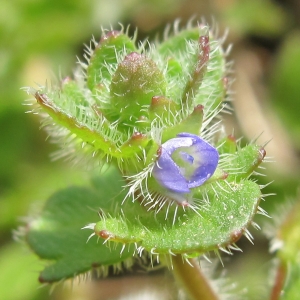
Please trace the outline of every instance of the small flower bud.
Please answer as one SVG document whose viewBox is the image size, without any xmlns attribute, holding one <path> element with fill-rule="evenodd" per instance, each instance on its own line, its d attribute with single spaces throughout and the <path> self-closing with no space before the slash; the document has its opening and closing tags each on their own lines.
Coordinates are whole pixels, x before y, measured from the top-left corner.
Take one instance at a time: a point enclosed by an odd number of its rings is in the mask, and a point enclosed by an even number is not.
<svg viewBox="0 0 300 300">
<path fill-rule="evenodd" d="M 123 61 L 119 65 L 112 79 L 110 87 L 110 101 L 112 113 L 119 123 L 124 123 L 133 125 L 137 127 L 139 126 L 138 122 L 139 118 L 145 114 L 144 110 L 148 108 L 151 102 L 152 96 L 165 94 L 166 86 L 165 78 L 162 73 L 158 68 L 155 62 L 145 56 L 135 52 L 132 52 L 125 57 Z"/>
</svg>

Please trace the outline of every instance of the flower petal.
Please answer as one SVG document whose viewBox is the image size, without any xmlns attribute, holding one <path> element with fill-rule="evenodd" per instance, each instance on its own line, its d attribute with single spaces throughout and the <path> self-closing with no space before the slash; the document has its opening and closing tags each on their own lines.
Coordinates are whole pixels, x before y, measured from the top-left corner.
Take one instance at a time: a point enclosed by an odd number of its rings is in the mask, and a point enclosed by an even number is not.
<svg viewBox="0 0 300 300">
<path fill-rule="evenodd" d="M 154 167 L 153 171 L 153 175 L 160 184 L 166 188 L 178 193 L 190 193 L 187 182 L 180 169 L 174 161 L 171 156 L 174 151 L 178 148 L 183 147 L 188 147 L 193 144 L 192 140 L 188 138 L 173 138 L 164 143 L 161 148 L 161 153 Z"/>
<path fill-rule="evenodd" d="M 180 170 L 168 153 L 166 151 L 162 151 L 162 153 L 158 161 L 157 161 L 153 170 L 153 175 L 160 184 L 166 188 L 178 193 L 189 193 L 190 191 L 188 187 L 187 181 L 181 173 Z"/>
</svg>

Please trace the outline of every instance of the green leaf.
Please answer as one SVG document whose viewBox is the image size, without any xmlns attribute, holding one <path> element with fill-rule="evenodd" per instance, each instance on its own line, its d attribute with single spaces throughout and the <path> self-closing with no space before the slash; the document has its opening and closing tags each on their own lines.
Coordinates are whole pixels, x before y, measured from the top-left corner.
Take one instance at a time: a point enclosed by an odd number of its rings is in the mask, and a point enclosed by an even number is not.
<svg viewBox="0 0 300 300">
<path fill-rule="evenodd" d="M 70 187 L 54 194 L 47 202 L 39 217 L 28 224 L 28 230 L 26 234 L 26 240 L 34 252 L 43 259 L 53 261 L 41 273 L 39 278 L 41 282 L 52 282 L 72 277 L 79 274 L 86 272 L 94 268 L 103 267 L 120 263 L 132 256 L 133 252 L 133 246 L 131 249 L 127 248 L 121 253 L 122 245 L 117 245 L 113 252 L 106 244 L 96 242 L 96 240 L 87 242 L 89 234 L 87 230 L 80 230 L 90 222 L 95 222 L 99 220 L 97 213 L 98 207 L 105 208 L 109 212 L 112 208 L 111 203 L 111 199 L 123 200 L 124 195 L 120 194 L 121 188 L 118 173 L 109 170 L 102 177 L 97 180 L 97 188 Z"/>
<path fill-rule="evenodd" d="M 89 121 L 82 110 L 80 114 L 84 121 L 80 120 L 75 114 L 73 115 L 63 110 L 51 99 L 45 94 L 36 92 L 35 97 L 37 101 L 41 106 L 56 123 L 63 126 L 76 135 L 78 139 L 75 139 L 74 146 L 79 146 L 77 150 L 84 148 L 81 144 L 88 144 L 93 153 L 93 151 L 99 152 L 97 157 L 103 158 L 104 155 L 111 156 L 118 158 L 123 157 L 129 157 L 134 156 L 136 152 L 141 152 L 140 147 L 131 147 L 130 151 L 120 152 L 115 143 L 114 139 L 122 140 L 123 135 L 115 130 L 113 134 L 107 131 L 116 129 L 109 124 L 105 118 L 101 119 L 101 114 L 100 112 L 98 120 L 90 119 Z M 131 138 L 130 138 L 122 144 L 124 150 L 131 141 Z M 145 146 L 147 142 L 143 141 L 142 146 Z M 52 94 L 55 98 L 55 93 Z M 97 112 L 95 108 L 95 115 Z"/>
<path fill-rule="evenodd" d="M 197 61 L 198 48 L 199 30 L 198 28 L 194 28 L 182 31 L 169 37 L 159 45 L 158 44 L 157 49 L 162 58 L 167 62 L 167 66 L 165 74 L 167 82 L 169 87 L 168 92 L 166 96 L 173 100 L 178 104 L 182 103 L 181 102 L 181 97 L 186 83 L 190 78 L 190 73 Z M 194 45 L 192 52 L 188 47 L 187 41 L 191 41 Z M 207 31 L 205 29 L 205 34 Z"/>
<path fill-rule="evenodd" d="M 266 152 L 263 147 L 254 144 L 250 144 L 238 150 L 231 160 L 227 171 L 227 167 L 223 170 L 229 173 L 228 179 L 229 181 L 240 180 L 246 178 L 253 173 L 253 172 L 261 163 L 266 154 Z M 224 143 L 222 147 L 228 147 L 228 143 Z"/>
<path fill-rule="evenodd" d="M 102 151 L 105 153 L 118 153 L 115 145 L 112 140 L 106 137 L 105 133 L 98 131 L 93 123 L 84 124 L 79 121 L 76 115 L 71 115 L 63 110 L 52 101 L 47 95 L 36 92 L 35 97 L 37 101 L 41 106 L 49 115 L 53 119 L 55 123 L 64 127 L 68 129 L 72 133 L 74 133 L 77 137 L 81 139 L 81 143 L 83 142 L 88 143 L 97 149 Z M 101 124 L 99 120 L 100 126 Z"/>
<path fill-rule="evenodd" d="M 209 108 L 211 110 L 219 106 L 219 105 L 224 99 L 227 87 L 224 81 L 226 74 L 226 62 L 220 41 L 216 39 L 212 32 L 208 32 L 208 27 L 201 25 L 199 27 L 187 29 L 180 32 L 164 41 L 158 48 L 159 53 L 168 61 L 168 66 L 166 72 L 166 77 L 168 85 L 173 87 L 168 89 L 169 94 L 165 95 L 178 103 L 181 101 L 182 91 L 186 90 L 186 85 L 190 80 L 195 68 L 205 50 L 200 47 L 199 38 L 209 35 L 209 59 L 207 63 L 206 70 L 202 79 L 202 82 L 197 93 L 195 93 L 194 105 L 203 104 L 205 109 Z"/>
<path fill-rule="evenodd" d="M 158 46 L 158 50 L 161 55 L 165 57 L 173 57 L 177 59 L 180 59 L 180 56 L 187 51 L 187 45 L 186 41 L 192 40 L 193 41 L 198 41 L 200 32 L 202 30 L 197 27 L 193 27 L 193 28 L 185 30 L 183 30 L 172 36 L 167 38 L 165 41 Z M 207 28 L 204 28 L 203 33 L 202 31 L 203 34 L 207 32 Z"/>
<path fill-rule="evenodd" d="M 225 154 L 234 154 L 236 151 L 237 146 L 236 141 L 236 139 L 231 135 L 228 136 L 222 139 L 218 142 L 218 151 L 220 155 Z"/>
<path fill-rule="evenodd" d="M 203 189 L 200 197 L 207 197 L 207 203 L 199 203 L 197 213 L 189 208 L 180 208 L 166 205 L 160 212 L 148 211 L 137 202 L 133 203 L 127 203 L 122 207 L 124 215 L 117 213 L 113 215 L 103 214 L 101 221 L 96 224 L 95 231 L 100 237 L 114 241 L 124 243 L 135 243 L 143 249 L 160 254 L 175 253 L 187 253 L 198 252 L 200 253 L 225 247 L 235 242 L 240 238 L 256 212 L 261 196 L 260 188 L 257 184 L 251 181 L 243 181 L 239 184 L 220 181 L 214 185 L 214 189 Z"/>
<path fill-rule="evenodd" d="M 87 69 L 87 84 L 88 88 L 92 91 L 100 85 L 110 84 L 111 78 L 111 74 L 110 70 L 114 70 L 117 68 L 118 60 L 122 59 L 126 53 L 132 52 L 136 50 L 134 43 L 134 41 L 125 34 L 121 32 L 115 31 L 111 31 L 104 35 L 101 40 L 97 46 L 90 59 L 90 63 Z"/>
<path fill-rule="evenodd" d="M 84 96 L 84 91 L 80 85 L 76 81 L 71 79 L 72 78 L 66 77 L 62 82 L 62 87 L 59 99 L 56 99 L 56 103 L 58 103 L 62 106 L 62 103 L 73 103 L 74 106 L 75 104 L 80 106 L 89 107 L 89 103 L 88 99 Z M 61 97 L 64 97 L 63 101 L 62 101 Z"/>
<path fill-rule="evenodd" d="M 228 70 L 228 64 L 226 67 L 226 63 L 225 55 L 222 48 L 220 41 L 210 34 L 210 42 L 209 44 L 210 48 L 209 59 L 206 72 L 204 75 L 202 83 L 199 88 L 199 92 L 195 98 L 195 104 L 200 104 L 204 105 L 204 108 L 212 111 L 220 105 L 225 98 L 227 90 L 227 80 L 226 78 Z"/>
<path fill-rule="evenodd" d="M 169 139 L 176 137 L 177 134 L 184 132 L 188 132 L 192 134 L 199 135 L 200 135 L 201 128 L 203 119 L 203 105 L 199 105 L 194 108 L 193 112 L 179 123 L 173 126 L 168 128 L 163 132 L 162 141 L 164 142 L 168 140 Z"/>
</svg>

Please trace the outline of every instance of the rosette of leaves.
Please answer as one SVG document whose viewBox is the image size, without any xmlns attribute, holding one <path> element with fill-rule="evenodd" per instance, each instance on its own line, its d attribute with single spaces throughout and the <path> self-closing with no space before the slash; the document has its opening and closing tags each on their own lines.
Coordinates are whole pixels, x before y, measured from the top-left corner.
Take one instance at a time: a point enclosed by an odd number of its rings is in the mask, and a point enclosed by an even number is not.
<svg viewBox="0 0 300 300">
<path fill-rule="evenodd" d="M 38 107 L 33 109 L 44 117 L 43 125 L 51 137 L 63 146 L 57 157 L 68 157 L 76 162 L 85 157 L 97 164 L 109 166 L 108 170 L 93 180 L 93 184 L 85 189 L 75 187 L 60 191 L 50 198 L 40 216 L 29 223 L 25 233 L 26 241 L 40 257 L 56 261 L 45 268 L 40 277 L 41 281 L 51 282 L 71 277 L 94 268 L 105 270 L 107 266 L 130 265 L 133 257 L 147 255 L 151 257 L 182 257 L 187 260 L 210 251 L 220 250 L 231 253 L 231 249 L 239 249 L 234 243 L 243 235 L 252 238 L 247 228 L 257 212 L 265 213 L 258 206 L 262 196 L 260 186 L 249 178 L 263 160 L 266 150 L 252 143 L 242 148 L 233 136 L 225 136 L 221 115 L 223 110 L 227 111 L 228 81 L 227 77 L 230 66 L 226 61 L 226 54 L 222 48 L 222 43 L 208 27 L 200 24 L 179 30 L 177 23 L 171 33 L 166 32 L 162 42 L 151 43 L 146 41 L 136 46 L 136 37 L 130 38 L 125 30 L 117 31 L 104 31 L 100 42 L 93 40 L 87 50 L 87 62 L 80 62 L 81 66 L 72 79 L 68 77 L 51 86 L 28 90 L 36 99 Z M 90 239 L 86 245 L 89 233 L 81 227 L 93 229 Z"/>
</svg>

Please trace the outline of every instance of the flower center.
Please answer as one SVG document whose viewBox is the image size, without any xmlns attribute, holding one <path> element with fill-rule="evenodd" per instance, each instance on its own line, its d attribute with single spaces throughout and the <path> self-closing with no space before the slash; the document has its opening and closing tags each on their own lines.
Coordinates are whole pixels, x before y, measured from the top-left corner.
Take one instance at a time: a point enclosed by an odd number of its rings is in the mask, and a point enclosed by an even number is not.
<svg viewBox="0 0 300 300">
<path fill-rule="evenodd" d="M 192 147 L 182 147 L 177 149 L 173 152 L 171 156 L 174 161 L 176 164 L 180 169 L 181 173 L 185 178 L 186 180 L 190 180 L 195 171 L 196 167 L 197 167 L 194 162 L 195 162 L 195 159 L 193 151 Z"/>
</svg>

